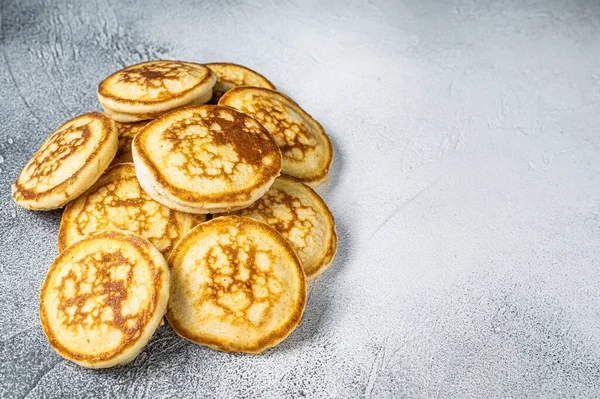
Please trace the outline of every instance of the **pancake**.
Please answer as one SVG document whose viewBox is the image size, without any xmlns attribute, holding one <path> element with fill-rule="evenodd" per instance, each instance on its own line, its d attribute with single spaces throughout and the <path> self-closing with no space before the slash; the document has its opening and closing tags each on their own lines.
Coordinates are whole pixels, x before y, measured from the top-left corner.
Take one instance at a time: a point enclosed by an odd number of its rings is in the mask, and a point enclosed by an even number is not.
<svg viewBox="0 0 600 399">
<path fill-rule="evenodd" d="M 337 248 L 337 236 L 333 216 L 324 201 L 309 187 L 294 178 L 283 175 L 276 179 L 274 183 L 265 195 L 249 207 L 235 213 L 240 216 L 249 217 L 267 224 L 272 227 L 288 240 L 296 252 L 301 262 L 308 281 L 313 280 L 329 266 L 335 255 Z"/>
<path fill-rule="evenodd" d="M 112 165 L 119 163 L 129 162 L 133 162 L 131 152 L 131 144 L 133 139 L 148 122 L 149 121 L 140 121 L 142 122 L 124 123 L 116 123 L 119 139 L 118 150 L 111 164 Z"/>
<path fill-rule="evenodd" d="M 205 65 L 213 71 L 217 77 L 217 81 L 213 89 L 213 94 L 210 103 L 217 104 L 222 95 L 233 87 L 242 86 L 249 86 L 262 87 L 275 90 L 277 89 L 270 81 L 260 74 L 246 67 L 231 63 L 210 63 Z"/>
<path fill-rule="evenodd" d="M 277 232 L 265 224 L 246 218 L 228 216 L 217 218 L 196 227 L 178 242 L 169 259 L 172 279 L 168 308 L 166 317 L 176 333 L 191 341 L 220 351 L 258 353 L 276 345 L 287 337 L 300 322 L 306 303 L 306 281 L 300 262 L 289 243 Z"/>
<path fill-rule="evenodd" d="M 172 210 L 151 199 L 140 186 L 136 177 L 133 163 L 122 163 L 110 167 L 105 173 L 91 188 L 78 198 L 67 205 L 63 213 L 60 226 L 58 244 L 59 252 L 93 232 L 117 228 L 134 232 L 146 238 L 160 251 L 167 256 L 180 238 L 202 220 L 200 215 L 192 215 Z"/>
<path fill-rule="evenodd" d="M 134 359 L 149 340 L 162 319 L 168 302 L 170 274 L 166 261 L 159 251 L 144 238 L 134 233 L 118 230 L 111 230 L 91 235 L 69 247 L 55 259 L 48 271 L 40 292 L 40 318 L 43 329 L 51 346 L 63 357 L 85 367 L 102 368 L 125 364 Z"/>
<path fill-rule="evenodd" d="M 118 136 L 115 123 L 101 113 L 89 113 L 77 117 L 58 128 L 44 143 L 25 166 L 12 187 L 12 196 L 16 203 L 24 208 L 34 210 L 46 210 L 60 208 L 92 186 L 108 166 L 114 157 L 118 146 Z"/>
<path fill-rule="evenodd" d="M 210 99 L 212 94 L 212 88 L 216 82 L 216 76 L 211 70 L 202 65 L 188 62 L 158 60 L 141 63 L 128 67 L 113 74 L 100 83 L 97 94 L 102 107 L 106 110 L 110 117 L 119 122 L 132 122 L 136 120 L 151 119 L 166 111 L 200 101 L 204 103 Z"/>
<path fill-rule="evenodd" d="M 184 212 L 200 214 L 224 212 L 247 207 L 264 194 L 281 171 L 281 154 L 269 133 L 255 120 L 231 108 L 211 105 L 185 107 L 171 112 L 149 123 L 134 139 L 132 149 L 134 162 L 138 179 L 145 191 L 155 200 L 170 208 Z"/>
<path fill-rule="evenodd" d="M 263 88 L 241 86 L 229 90 L 219 101 L 219 105 L 230 106 L 247 114 L 263 125 L 272 135 L 281 150 L 283 158 L 282 173 L 295 177 L 309 185 L 316 186 L 327 180 L 327 175 L 333 159 L 333 148 L 329 139 L 320 124 L 316 121 L 291 99 L 276 91 Z"/>
</svg>

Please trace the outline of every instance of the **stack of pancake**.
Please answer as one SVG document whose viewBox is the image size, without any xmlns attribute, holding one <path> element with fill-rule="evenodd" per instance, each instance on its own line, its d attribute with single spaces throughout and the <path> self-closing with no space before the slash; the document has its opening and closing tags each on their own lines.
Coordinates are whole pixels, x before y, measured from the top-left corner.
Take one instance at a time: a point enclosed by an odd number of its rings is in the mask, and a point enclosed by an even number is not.
<svg viewBox="0 0 600 399">
<path fill-rule="evenodd" d="M 86 367 L 100 368 L 124 364 L 136 357 L 165 317 L 176 333 L 191 341 L 220 351 L 258 353 L 281 342 L 300 324 L 306 302 L 306 284 L 328 268 L 337 250 L 337 236 L 333 217 L 326 204 L 312 188 L 326 181 L 333 158 L 333 146 L 320 124 L 263 76 L 243 66 L 226 63 L 199 64 L 189 62 L 157 60 L 131 66 L 113 74 L 100 83 L 97 94 L 105 113 L 93 112 L 76 117 L 58 128 L 24 167 L 13 186 L 13 199 L 22 207 L 33 210 L 64 208 L 58 239 L 59 254 L 49 269 L 40 293 L 40 319 L 51 346 L 64 357 Z"/>
</svg>

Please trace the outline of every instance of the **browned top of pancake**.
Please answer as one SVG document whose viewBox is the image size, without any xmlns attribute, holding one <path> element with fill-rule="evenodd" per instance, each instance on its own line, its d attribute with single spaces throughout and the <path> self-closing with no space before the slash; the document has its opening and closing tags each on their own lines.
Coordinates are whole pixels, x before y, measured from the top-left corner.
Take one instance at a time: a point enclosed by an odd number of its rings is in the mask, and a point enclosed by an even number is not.
<svg viewBox="0 0 600 399">
<path fill-rule="evenodd" d="M 80 178 L 81 171 L 93 161 L 99 153 L 101 148 L 106 145 L 114 129 L 113 122 L 101 113 L 93 112 L 78 116 L 60 127 L 45 141 L 36 153 L 25 166 L 13 186 L 13 197 L 17 200 L 36 200 L 51 195 L 63 193 L 67 199 L 70 194 L 68 190 L 74 182 Z M 92 129 L 99 129 L 100 134 L 93 135 Z M 87 156 L 81 156 L 87 152 Z"/>
<path fill-rule="evenodd" d="M 275 90 L 275 86 L 266 78 L 262 75 L 255 71 L 242 65 L 231 63 L 209 63 L 205 65 L 217 74 L 218 82 L 223 82 L 230 83 L 236 86 L 240 86 L 245 85 L 269 88 Z"/>
<path fill-rule="evenodd" d="M 333 148 L 329 139 L 321 125 L 307 113 L 292 99 L 277 91 L 269 89 L 257 87 L 242 86 L 231 89 L 219 100 L 219 105 L 230 106 L 240 110 L 258 121 L 270 132 L 280 149 L 284 160 L 283 172 L 294 176 L 305 182 L 320 182 L 326 177 L 333 159 Z M 301 164 L 308 161 L 311 155 L 318 152 L 321 154 L 314 160 L 320 164 L 315 166 L 315 171 L 311 170 L 307 167 L 296 166 L 292 169 L 288 168 L 294 163 Z M 288 164 L 288 160 L 293 163 Z"/>
<path fill-rule="evenodd" d="M 270 134 L 252 118 L 228 107 L 209 105 L 185 107 L 169 113 L 151 122 L 136 138 L 134 142 L 140 156 L 158 183 L 185 201 L 233 201 L 250 199 L 255 191 L 277 176 L 281 168 L 281 155 Z M 146 147 L 148 138 L 155 134 L 160 134 L 157 143 L 165 147 L 165 157 L 176 157 L 178 165 L 172 160 L 167 162 L 156 147 Z M 247 186 L 248 177 L 242 178 L 240 170 L 244 167 L 249 167 L 255 170 L 253 184 Z M 173 173 L 166 171 L 165 164 L 180 175 L 181 179 L 190 179 L 183 182 L 175 182 Z M 189 184 L 195 179 L 200 179 L 202 185 Z M 221 182 L 227 182 L 225 189 L 219 189 Z M 217 183 L 217 189 L 210 186 L 213 181 Z M 239 184 L 245 188 L 236 188 L 236 184 Z"/>
<path fill-rule="evenodd" d="M 281 235 L 265 224 L 248 218 L 233 216 L 223 216 L 199 225 L 179 242 L 169 258 L 173 278 L 182 281 L 187 277 L 181 269 L 181 263 L 188 253 L 207 232 L 223 236 L 225 242 L 219 241 L 211 245 L 203 258 L 194 258 L 194 263 L 208 275 L 208 281 L 202 286 L 193 288 L 195 293 L 204 293 L 199 296 L 181 291 L 182 286 L 172 282 L 172 287 L 179 287 L 179 291 L 174 295 L 194 296 L 194 306 L 202 307 L 209 304 L 221 314 L 208 316 L 220 320 L 225 325 L 240 327 L 261 328 L 261 320 L 254 320 L 249 313 L 252 306 L 263 305 L 268 313 L 284 293 L 283 287 L 287 282 L 279 281 L 265 263 L 276 263 L 276 257 L 284 257 L 289 260 L 290 274 L 299 276 L 298 298 L 285 312 L 286 321 L 278 327 L 265 333 L 262 338 L 251 344 L 237 344 L 221 337 L 190 330 L 181 319 L 182 315 L 175 306 L 169 303 L 167 319 L 178 334 L 192 341 L 224 351 L 240 351 L 257 353 L 276 344 L 286 337 L 300 321 L 306 304 L 306 284 L 302 267 L 292 247 Z M 252 230 L 259 231 L 264 240 L 272 240 L 278 244 L 278 254 L 259 247 L 256 237 L 250 238 Z M 244 297 L 242 302 L 230 299 Z"/>
<path fill-rule="evenodd" d="M 140 186 L 132 163 L 120 163 L 109 168 L 91 188 L 79 197 L 68 204 L 63 213 L 59 233 L 58 244 L 59 252 L 64 251 L 67 247 L 90 233 L 115 228 L 132 231 L 146 238 L 160 251 L 167 256 L 180 238 L 197 224 L 205 220 L 205 215 L 192 215 L 172 210 L 153 200 Z"/>
<path fill-rule="evenodd" d="M 213 94 L 210 103 L 213 104 L 217 104 L 222 95 L 231 88 L 238 86 L 250 86 L 263 87 L 275 90 L 276 88 L 267 78 L 255 71 L 244 66 L 232 63 L 210 63 L 205 65 L 213 71 L 214 71 L 217 76 L 217 82 L 213 89 Z"/>
<path fill-rule="evenodd" d="M 76 361 L 100 362 L 112 359 L 134 344 L 154 314 L 158 304 L 158 294 L 162 289 L 164 278 L 162 269 L 155 266 L 147 241 L 126 232 L 113 230 L 91 235 L 75 244 L 59 255 L 50 267 L 40 293 L 41 304 L 40 313 L 41 323 L 51 345 L 63 355 Z M 68 342 L 57 335 L 58 328 L 78 334 L 85 330 L 101 330 L 103 326 L 122 331 L 122 339 L 107 352 L 91 354 L 83 346 L 77 350 Z M 147 305 L 140 309 L 122 309 L 124 301 L 132 299 L 136 291 L 134 267 L 144 262 L 151 269 L 150 273 L 153 289 Z M 115 241 L 136 253 L 136 258 L 132 259 L 124 253 L 122 247 L 118 249 L 113 248 L 88 250 L 84 249 L 94 240 Z M 50 319 L 46 307 L 59 307 L 55 318 Z M 58 278 L 60 272 L 63 276 Z"/>
<path fill-rule="evenodd" d="M 114 73 L 98 85 L 98 94 L 111 101 L 125 105 L 133 105 L 140 104 L 149 105 L 177 99 L 183 97 L 214 79 L 212 72 L 202 65 L 188 62 L 165 60 L 156 60 L 130 66 Z M 173 91 L 168 82 L 181 80 L 186 75 L 194 75 L 200 78 L 194 83 Z M 135 98 L 126 93 L 120 93 L 117 86 L 121 83 L 135 85 L 138 89 Z"/>
</svg>

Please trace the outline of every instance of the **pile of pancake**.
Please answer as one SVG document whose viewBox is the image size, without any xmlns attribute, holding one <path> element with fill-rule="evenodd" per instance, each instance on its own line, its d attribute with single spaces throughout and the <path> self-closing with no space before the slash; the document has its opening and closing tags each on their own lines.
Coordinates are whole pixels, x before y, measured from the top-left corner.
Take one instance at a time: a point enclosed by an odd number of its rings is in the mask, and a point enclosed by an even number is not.
<svg viewBox="0 0 600 399">
<path fill-rule="evenodd" d="M 322 198 L 311 188 L 326 182 L 333 159 L 333 147 L 322 126 L 289 97 L 279 92 L 267 78 L 248 68 L 230 63 L 199 64 L 190 62 L 157 60 L 134 65 L 113 73 L 99 84 L 97 94 L 104 112 L 92 112 L 75 117 L 53 132 L 22 170 L 11 190 L 17 204 L 32 211 L 64 208 L 59 230 L 57 258 L 50 266 L 40 292 L 40 320 L 50 345 L 62 356 L 85 367 L 100 368 L 126 364 L 137 356 L 165 317 L 177 335 L 195 343 L 226 352 L 259 353 L 280 343 L 300 324 L 306 303 L 306 284 L 330 266 L 338 246 L 334 218 Z"/>
</svg>

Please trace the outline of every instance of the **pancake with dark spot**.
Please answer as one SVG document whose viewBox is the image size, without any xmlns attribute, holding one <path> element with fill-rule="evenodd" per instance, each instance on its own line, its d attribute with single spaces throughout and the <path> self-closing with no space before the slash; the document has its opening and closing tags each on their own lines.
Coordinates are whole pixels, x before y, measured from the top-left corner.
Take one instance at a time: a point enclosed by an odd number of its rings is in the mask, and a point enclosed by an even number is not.
<svg viewBox="0 0 600 399">
<path fill-rule="evenodd" d="M 118 146 L 118 136 L 115 123 L 101 113 L 94 112 L 82 115 L 75 118 L 58 128 L 43 144 L 25 166 L 12 187 L 12 196 L 16 203 L 25 208 L 35 210 L 46 210 L 60 208 L 92 186 L 109 165 L 114 157 Z"/>
<path fill-rule="evenodd" d="M 169 110 L 191 104 L 202 104 L 208 102 L 212 95 L 212 88 L 216 82 L 216 74 L 203 65 L 187 62 L 178 61 L 156 60 L 130 66 L 111 75 L 99 84 L 97 93 L 99 101 L 109 117 L 118 122 L 132 122 L 147 119 L 152 119 Z"/>
<path fill-rule="evenodd" d="M 169 113 L 149 123 L 134 139 L 132 149 L 137 176 L 142 187 L 152 198 L 170 208 L 185 212 L 202 214 L 223 212 L 240 209 L 249 206 L 266 192 L 281 171 L 281 154 L 271 135 L 255 120 L 231 108 L 211 105 L 186 107 Z"/>
<path fill-rule="evenodd" d="M 289 243 L 275 230 L 263 223 L 247 218 L 231 216 L 217 218 L 196 227 L 177 244 L 169 259 L 172 277 L 167 319 L 177 334 L 193 342 L 226 352 L 259 353 L 282 342 L 300 322 L 306 303 L 306 282 L 300 261 Z"/>
<path fill-rule="evenodd" d="M 85 367 L 102 368 L 125 364 L 134 359 L 149 340 L 162 319 L 167 305 L 170 285 L 170 272 L 164 257 L 149 241 L 136 234 L 120 230 L 109 230 L 99 233 L 95 233 L 69 247 L 57 257 L 49 269 L 40 292 L 40 318 L 43 329 L 51 346 L 63 357 Z"/>
<path fill-rule="evenodd" d="M 228 106 L 239 110 L 255 119 L 265 127 L 271 134 L 282 151 L 283 160 L 282 173 L 295 177 L 309 185 L 316 186 L 326 181 L 333 158 L 333 148 L 329 139 L 321 125 L 308 114 L 296 103 L 288 97 L 276 91 L 264 88 L 243 86 L 234 88 L 225 93 L 219 101 L 219 105 Z"/>
</svg>

